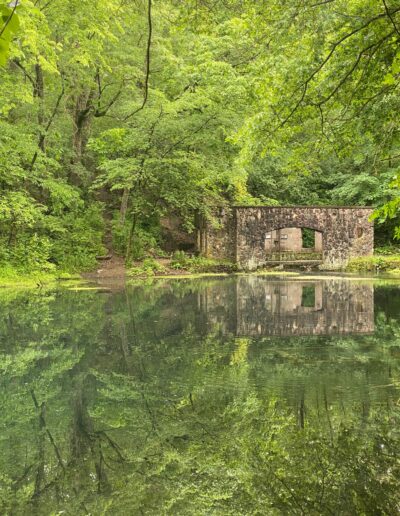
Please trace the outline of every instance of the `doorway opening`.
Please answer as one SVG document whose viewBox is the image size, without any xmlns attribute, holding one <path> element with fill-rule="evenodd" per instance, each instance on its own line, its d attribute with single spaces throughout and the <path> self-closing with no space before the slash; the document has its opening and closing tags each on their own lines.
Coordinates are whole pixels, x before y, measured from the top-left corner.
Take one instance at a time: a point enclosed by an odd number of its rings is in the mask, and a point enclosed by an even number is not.
<svg viewBox="0 0 400 516">
<path fill-rule="evenodd" d="M 268 261 L 285 262 L 291 261 L 295 262 L 302 261 L 322 261 L 323 245 L 322 233 L 310 228 L 302 228 L 288 227 L 275 230 L 265 233 L 265 250 Z"/>
</svg>

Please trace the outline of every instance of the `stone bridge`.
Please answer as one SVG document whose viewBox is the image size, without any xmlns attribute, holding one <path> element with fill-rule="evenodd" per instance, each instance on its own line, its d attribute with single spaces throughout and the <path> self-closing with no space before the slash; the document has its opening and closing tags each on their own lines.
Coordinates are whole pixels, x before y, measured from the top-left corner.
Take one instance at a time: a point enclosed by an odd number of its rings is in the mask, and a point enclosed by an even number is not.
<svg viewBox="0 0 400 516">
<path fill-rule="evenodd" d="M 373 254 L 374 233 L 373 224 L 370 219 L 373 209 L 368 207 L 359 207 L 281 206 L 277 207 L 265 206 L 256 207 L 238 206 L 228 211 L 221 208 L 218 218 L 218 228 L 203 224 L 198 233 L 198 246 L 201 253 L 206 256 L 222 259 L 228 259 L 237 263 L 241 269 L 252 270 L 265 265 L 270 261 L 268 242 L 272 234 L 278 230 L 294 228 L 306 228 L 316 231 L 320 237 L 318 241 L 322 244 L 322 252 L 321 259 L 323 268 L 332 269 L 344 267 L 351 257 L 367 256 Z"/>
</svg>

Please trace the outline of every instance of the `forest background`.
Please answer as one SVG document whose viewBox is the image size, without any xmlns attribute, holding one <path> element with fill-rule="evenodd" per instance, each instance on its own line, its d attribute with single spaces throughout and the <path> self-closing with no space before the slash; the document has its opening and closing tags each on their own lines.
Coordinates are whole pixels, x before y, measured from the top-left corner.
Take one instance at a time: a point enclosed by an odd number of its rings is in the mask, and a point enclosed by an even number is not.
<svg viewBox="0 0 400 516">
<path fill-rule="evenodd" d="M 390 245 L 400 234 L 400 117 L 400 3 L 396 0 L 184 0 L 22 0 L 9 3 L 0 0 L 0 227 L 0 265 L 3 273 L 39 271 L 79 271 L 94 268 L 97 256 L 112 250 L 131 262 L 163 248 L 162 219 L 178 216 L 187 231 L 193 231 L 198 214 L 212 221 L 214 207 L 237 204 L 366 205 L 375 207 L 377 245 Z"/>
</svg>

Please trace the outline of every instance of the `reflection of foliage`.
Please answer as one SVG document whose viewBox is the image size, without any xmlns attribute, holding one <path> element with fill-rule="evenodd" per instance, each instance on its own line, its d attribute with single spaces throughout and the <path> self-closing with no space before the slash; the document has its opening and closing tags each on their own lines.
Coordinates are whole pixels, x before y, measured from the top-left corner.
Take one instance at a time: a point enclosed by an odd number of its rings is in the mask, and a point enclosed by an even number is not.
<svg viewBox="0 0 400 516">
<path fill-rule="evenodd" d="M 136 514 L 392 514 L 397 509 L 400 473 L 397 455 L 400 415 L 397 405 L 399 376 L 400 325 L 397 307 L 391 312 L 386 306 L 386 289 L 377 289 L 376 335 L 244 339 L 223 330 L 219 311 L 215 324 L 209 324 L 202 294 L 216 292 L 225 303 L 236 283 L 234 278 L 218 281 L 172 281 L 110 293 L 79 292 L 21 293 L 2 297 L 0 325 L 2 432 L 0 438 L 0 505 L 2 513 L 47 513 Z M 398 304 L 394 288 L 389 297 L 392 308 Z M 224 317 L 230 317 L 226 303 Z"/>
<path fill-rule="evenodd" d="M 307 228 L 302 228 L 302 247 L 305 248 L 314 248 L 315 246 L 315 231 L 311 229 Z"/>
<path fill-rule="evenodd" d="M 304 307 L 314 307 L 315 305 L 315 287 L 313 286 L 303 286 L 302 293 L 302 300 L 301 305 Z"/>
</svg>

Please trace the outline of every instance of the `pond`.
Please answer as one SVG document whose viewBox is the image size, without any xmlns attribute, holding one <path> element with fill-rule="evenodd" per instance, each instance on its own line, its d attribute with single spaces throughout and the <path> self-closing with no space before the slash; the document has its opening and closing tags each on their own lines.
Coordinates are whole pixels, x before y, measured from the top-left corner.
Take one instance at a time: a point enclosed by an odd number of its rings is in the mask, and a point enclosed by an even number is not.
<svg viewBox="0 0 400 516">
<path fill-rule="evenodd" d="M 253 276 L 149 281 L 122 288 L 86 290 L 68 289 L 0 292 L 1 413 L 0 452 L 0 514 L 78 514 L 165 515 L 396 514 L 400 512 L 400 285 L 371 280 L 308 276 L 284 279 Z"/>
</svg>

